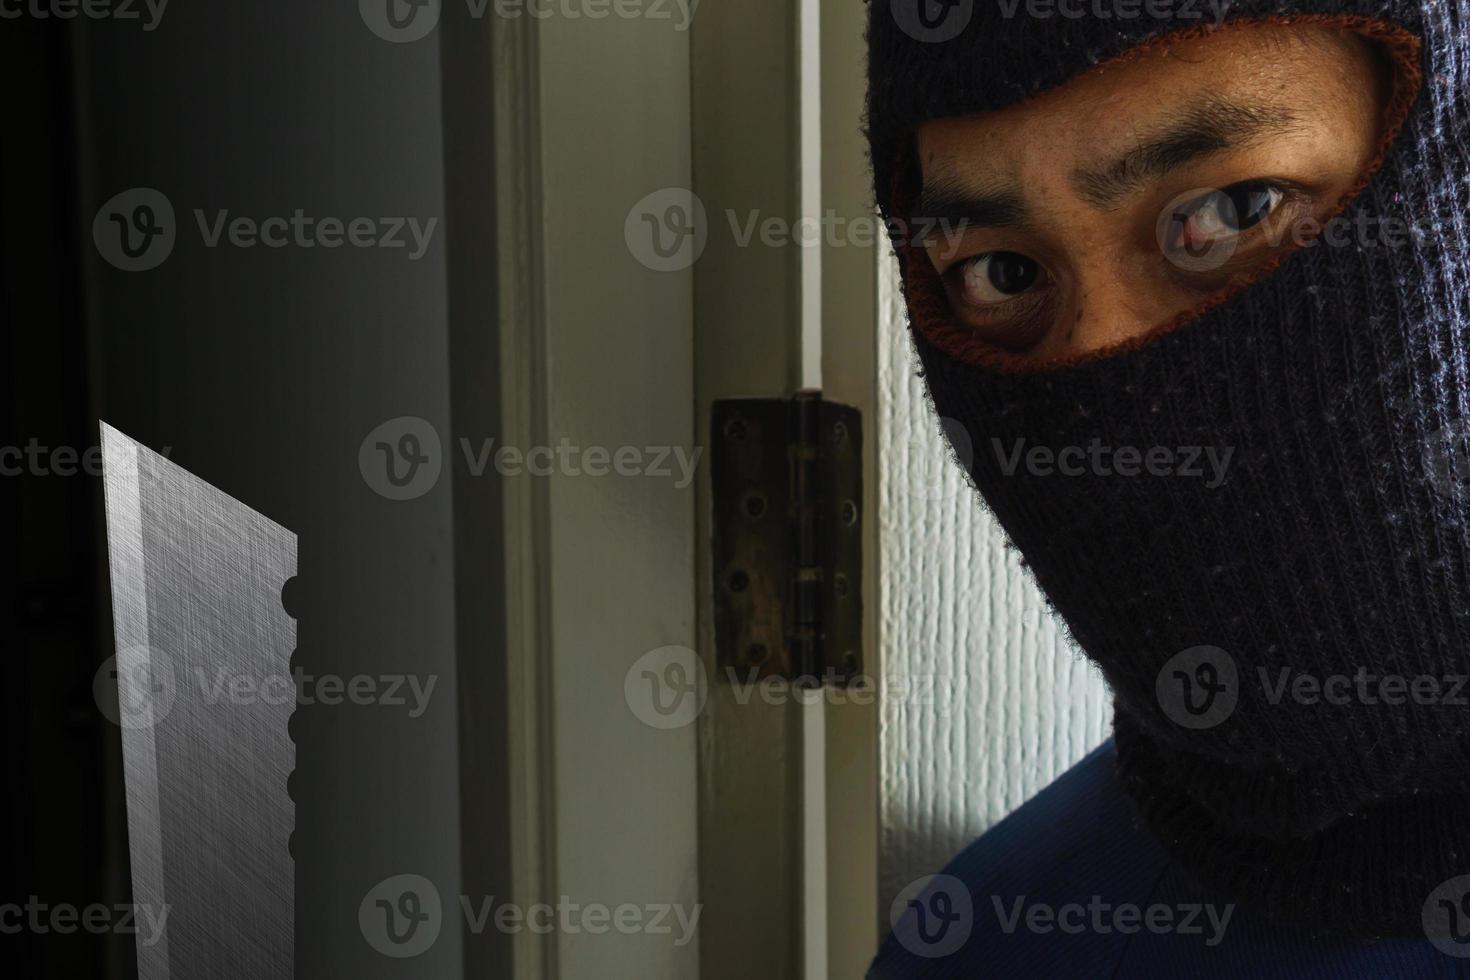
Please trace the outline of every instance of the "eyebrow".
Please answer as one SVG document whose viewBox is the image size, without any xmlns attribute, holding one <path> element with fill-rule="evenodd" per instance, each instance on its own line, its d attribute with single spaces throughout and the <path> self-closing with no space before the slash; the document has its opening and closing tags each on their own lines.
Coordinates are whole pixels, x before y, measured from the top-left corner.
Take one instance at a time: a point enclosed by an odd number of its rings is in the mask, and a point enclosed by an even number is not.
<svg viewBox="0 0 1470 980">
<path fill-rule="evenodd" d="M 1290 110 L 1276 105 L 1235 103 L 1211 97 L 1189 108 L 1181 118 L 1161 133 L 1145 140 L 1102 168 L 1075 171 L 1071 176 L 1072 183 L 1084 200 L 1099 208 L 1110 208 L 1121 198 L 1177 168 L 1212 154 L 1248 146 L 1267 135 L 1280 134 L 1297 130 L 1296 117 Z"/>
<path fill-rule="evenodd" d="M 1286 108 L 1274 105 L 1238 103 L 1210 97 L 1186 109 L 1182 116 L 1157 135 L 1149 137 L 1103 168 L 1077 170 L 1069 177 L 1082 198 L 1098 209 L 1110 209 L 1119 199 L 1179 167 L 1215 153 L 1246 147 L 1267 135 L 1298 131 L 1296 116 Z M 952 227 L 1010 227 L 1025 223 L 1030 215 L 1019 185 L 1005 180 L 978 187 L 950 173 L 925 184 L 917 204 L 917 212 L 924 220 Z"/>
<path fill-rule="evenodd" d="M 1024 223 L 1029 213 L 1019 186 L 1007 182 L 995 183 L 978 189 L 955 176 L 946 175 L 924 185 L 917 206 L 917 212 L 921 220 L 951 227 L 1008 227 Z"/>
</svg>

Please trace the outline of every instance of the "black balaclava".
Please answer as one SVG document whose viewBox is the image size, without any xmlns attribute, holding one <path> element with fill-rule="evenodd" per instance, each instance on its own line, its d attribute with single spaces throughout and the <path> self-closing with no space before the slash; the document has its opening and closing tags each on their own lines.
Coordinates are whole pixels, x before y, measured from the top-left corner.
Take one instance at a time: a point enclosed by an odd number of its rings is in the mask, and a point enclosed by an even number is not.
<svg viewBox="0 0 1470 980">
<path fill-rule="evenodd" d="M 896 235 L 912 332 L 932 399 L 975 483 L 1081 648 L 1099 666 L 1113 693 L 1119 775 L 1150 826 L 1176 859 L 1219 892 L 1329 933 L 1421 935 L 1426 905 L 1441 884 L 1470 870 L 1470 688 L 1456 685 L 1470 670 L 1470 484 L 1458 448 L 1470 427 L 1470 295 L 1465 244 L 1470 218 L 1470 1 L 1416 3 L 1233 3 L 1219 30 L 1247 20 L 1351 27 L 1377 40 L 1395 71 L 1384 154 L 1339 217 L 1376 228 L 1391 218 L 1414 230 L 1395 246 L 1373 241 L 1296 249 L 1268 274 L 1135 342 L 1074 360 L 1026 366 L 968 333 L 956 320 L 924 250 Z M 871 0 L 868 121 L 877 199 L 892 227 L 905 227 L 918 182 L 911 135 L 918 122 L 1005 108 L 1152 46 L 1217 29 L 1177 20 L 1028 16 L 1008 0 Z M 1223 482 L 1186 473 L 1194 446 L 1230 456 Z M 1017 465 L 1016 449 L 1104 453 L 1102 465 L 1064 454 Z"/>
</svg>

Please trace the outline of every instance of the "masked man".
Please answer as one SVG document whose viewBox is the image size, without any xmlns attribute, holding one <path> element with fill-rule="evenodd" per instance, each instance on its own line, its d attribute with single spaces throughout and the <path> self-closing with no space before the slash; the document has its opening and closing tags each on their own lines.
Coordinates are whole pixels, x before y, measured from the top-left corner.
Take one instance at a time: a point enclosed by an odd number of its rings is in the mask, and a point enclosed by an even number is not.
<svg viewBox="0 0 1470 980">
<path fill-rule="evenodd" d="M 910 901 L 873 967 L 872 977 L 1456 977 L 1470 970 L 1470 489 L 1470 124 L 1470 2 L 1238 2 L 1199 0 L 871 0 L 868 122 L 877 201 L 893 230 L 914 343 L 936 413 L 969 439 L 969 476 L 1114 696 L 1114 739 L 959 856 Z M 1190 455 L 1217 467 L 1219 479 L 1188 478 Z"/>
</svg>

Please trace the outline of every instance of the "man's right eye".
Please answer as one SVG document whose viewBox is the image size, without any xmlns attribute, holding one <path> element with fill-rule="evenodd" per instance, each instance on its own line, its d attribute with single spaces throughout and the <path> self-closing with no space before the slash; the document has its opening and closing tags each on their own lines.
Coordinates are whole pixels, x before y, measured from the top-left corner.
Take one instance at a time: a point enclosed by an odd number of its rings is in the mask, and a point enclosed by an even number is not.
<svg viewBox="0 0 1470 980">
<path fill-rule="evenodd" d="M 975 256 L 964 263 L 960 275 L 962 293 L 966 302 L 977 307 L 995 306 L 1009 301 L 1033 288 L 1043 278 L 1040 264 L 1026 256 L 1013 252 L 992 252 Z"/>
</svg>

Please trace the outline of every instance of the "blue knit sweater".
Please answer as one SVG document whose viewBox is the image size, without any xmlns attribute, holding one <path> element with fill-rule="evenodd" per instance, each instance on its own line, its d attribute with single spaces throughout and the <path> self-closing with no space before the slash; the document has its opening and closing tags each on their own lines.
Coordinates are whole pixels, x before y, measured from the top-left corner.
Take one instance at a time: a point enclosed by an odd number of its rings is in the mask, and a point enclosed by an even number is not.
<svg viewBox="0 0 1470 980">
<path fill-rule="evenodd" d="M 1110 740 L 959 854 L 927 887 L 901 907 L 906 910 L 869 970 L 869 980 L 1027 978 L 1081 980 L 1160 980 L 1164 978 L 1233 978 L 1309 980 L 1470 978 L 1470 958 L 1457 958 L 1418 938 L 1365 941 L 1317 937 L 1205 890 L 1167 856 L 1140 819 L 1116 777 L 1114 746 Z"/>
</svg>

